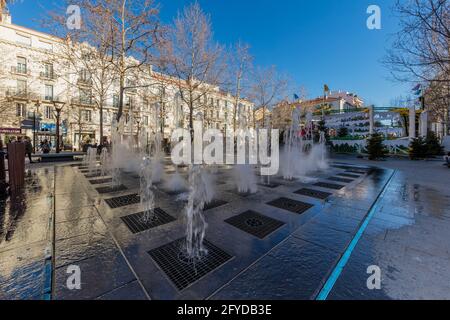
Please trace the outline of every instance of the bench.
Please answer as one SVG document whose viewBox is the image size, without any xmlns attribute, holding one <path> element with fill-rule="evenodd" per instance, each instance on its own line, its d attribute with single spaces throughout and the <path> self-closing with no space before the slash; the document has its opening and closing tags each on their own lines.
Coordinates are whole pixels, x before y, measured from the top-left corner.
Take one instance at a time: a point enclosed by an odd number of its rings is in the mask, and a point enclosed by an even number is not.
<svg viewBox="0 0 450 320">
<path fill-rule="evenodd" d="M 58 153 L 38 154 L 34 154 L 33 153 L 32 158 L 39 158 L 41 162 L 46 162 L 44 163 L 51 162 L 61 162 L 74 161 L 76 157 L 81 157 L 85 155 L 85 153 L 79 152 L 64 152 L 57 154 Z"/>
</svg>

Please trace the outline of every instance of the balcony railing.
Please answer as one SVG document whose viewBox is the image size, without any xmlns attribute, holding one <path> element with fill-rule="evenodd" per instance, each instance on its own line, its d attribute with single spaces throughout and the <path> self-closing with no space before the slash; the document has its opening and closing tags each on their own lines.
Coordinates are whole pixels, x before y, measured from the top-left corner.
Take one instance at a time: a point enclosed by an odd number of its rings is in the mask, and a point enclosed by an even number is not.
<svg viewBox="0 0 450 320">
<path fill-rule="evenodd" d="M 24 89 L 25 90 L 17 89 L 10 89 L 6 90 L 6 97 L 11 98 L 26 100 L 36 100 L 38 99 L 38 95 L 34 93 Z"/>
<path fill-rule="evenodd" d="M 26 66 L 12 66 L 11 68 L 11 72 L 15 74 L 26 75 L 30 75 L 30 72 Z"/>
<path fill-rule="evenodd" d="M 93 82 L 91 78 L 85 78 L 81 77 L 79 78 L 78 79 L 77 84 L 79 85 L 90 86 L 94 83 Z"/>
<path fill-rule="evenodd" d="M 92 98 L 89 98 L 80 97 L 76 98 L 73 98 L 71 99 L 71 103 L 75 105 L 91 106 L 93 105 L 93 101 Z"/>
<path fill-rule="evenodd" d="M 54 80 L 56 79 L 56 75 L 52 72 L 40 72 L 40 77 L 46 79 Z"/>
<path fill-rule="evenodd" d="M 41 96 L 41 100 L 47 102 L 63 102 L 64 100 L 63 101 L 62 97 L 50 95 L 45 94 Z"/>
</svg>

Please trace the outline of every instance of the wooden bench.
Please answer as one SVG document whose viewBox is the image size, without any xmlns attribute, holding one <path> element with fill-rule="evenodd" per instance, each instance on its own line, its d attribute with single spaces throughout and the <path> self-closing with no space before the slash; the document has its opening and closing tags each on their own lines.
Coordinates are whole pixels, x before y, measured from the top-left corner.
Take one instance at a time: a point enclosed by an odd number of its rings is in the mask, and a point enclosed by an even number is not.
<svg viewBox="0 0 450 320">
<path fill-rule="evenodd" d="M 34 154 L 33 153 L 32 158 L 39 158 L 41 162 L 46 162 L 44 163 L 51 162 L 61 162 L 74 161 L 76 157 L 81 157 L 85 155 L 85 153 L 79 152 L 63 152 L 58 154 L 54 153 L 42 154 Z"/>
</svg>

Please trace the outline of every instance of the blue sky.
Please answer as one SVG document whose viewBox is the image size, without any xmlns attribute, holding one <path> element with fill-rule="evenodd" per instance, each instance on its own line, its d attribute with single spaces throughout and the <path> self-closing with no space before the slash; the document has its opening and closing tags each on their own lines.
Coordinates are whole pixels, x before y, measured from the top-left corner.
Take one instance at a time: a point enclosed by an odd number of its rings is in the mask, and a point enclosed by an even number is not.
<svg viewBox="0 0 450 320">
<path fill-rule="evenodd" d="M 392 13 L 393 0 L 213 0 L 199 0 L 205 11 L 211 15 L 216 40 L 225 44 L 231 44 L 241 40 L 250 44 L 252 53 L 255 58 L 255 65 L 276 65 L 280 71 L 289 75 L 297 88 L 303 85 L 311 98 L 321 95 L 323 84 L 328 84 L 331 90 L 345 90 L 357 93 L 369 104 L 374 104 L 379 107 L 388 106 L 391 99 L 409 93 L 411 86 L 397 83 L 391 81 L 389 72 L 380 62 L 391 42 L 393 35 L 398 29 L 398 21 Z M 14 23 L 25 26 L 40 29 L 39 18 L 58 1 L 54 0 L 23 0 L 10 7 Z M 161 19 L 165 22 L 169 22 L 176 16 L 176 12 L 191 0 L 161 0 Z M 382 30 L 370 30 L 366 28 L 367 7 L 372 4 L 380 5 L 382 12 Z"/>
</svg>

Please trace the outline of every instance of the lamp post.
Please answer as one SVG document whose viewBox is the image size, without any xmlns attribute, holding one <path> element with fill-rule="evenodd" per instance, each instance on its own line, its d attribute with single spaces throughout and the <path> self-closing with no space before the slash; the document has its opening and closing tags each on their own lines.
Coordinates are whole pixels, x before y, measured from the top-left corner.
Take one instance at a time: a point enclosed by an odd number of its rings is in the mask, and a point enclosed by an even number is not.
<svg viewBox="0 0 450 320">
<path fill-rule="evenodd" d="M 55 110 L 56 122 L 56 140 L 57 138 L 56 147 L 56 153 L 59 154 L 60 152 L 60 126 L 61 112 L 65 104 L 64 102 L 54 101 L 53 102 Z"/>
<path fill-rule="evenodd" d="M 36 153 L 36 145 L 37 141 L 36 132 L 36 124 L 37 126 L 36 116 L 39 115 L 39 108 L 41 104 L 38 100 L 35 104 L 35 110 L 33 113 L 33 153 Z"/>
</svg>

